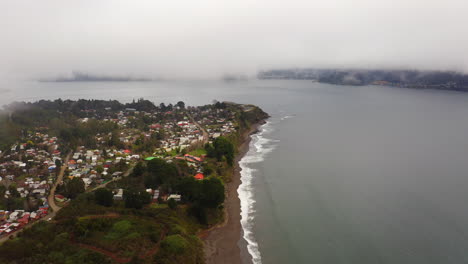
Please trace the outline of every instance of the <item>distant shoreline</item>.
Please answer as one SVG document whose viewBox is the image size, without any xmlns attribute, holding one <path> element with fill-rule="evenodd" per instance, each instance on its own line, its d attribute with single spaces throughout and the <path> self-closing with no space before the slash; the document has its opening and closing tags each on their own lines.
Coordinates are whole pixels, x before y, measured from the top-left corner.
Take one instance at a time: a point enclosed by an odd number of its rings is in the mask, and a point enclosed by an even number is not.
<svg viewBox="0 0 468 264">
<path fill-rule="evenodd" d="M 297 69 L 278 69 L 274 70 L 260 71 L 257 76 L 258 79 L 273 80 L 309 80 L 315 82 L 337 85 L 345 85 L 358 86 L 375 85 L 407 88 L 422 89 L 447 90 L 462 91 L 468 91 L 468 74 L 451 71 L 430 71 L 408 70 L 388 70 L 376 69 L 372 70 L 362 69 L 329 69 L 299 68 Z"/>
<path fill-rule="evenodd" d="M 153 79 L 145 78 L 141 77 L 121 76 L 114 76 L 98 75 L 79 72 L 73 72 L 71 76 L 64 77 L 62 76 L 53 78 L 45 79 L 41 79 L 37 81 L 42 82 L 147 82 L 156 81 Z"/>
<path fill-rule="evenodd" d="M 239 163 L 249 150 L 249 145 L 252 139 L 252 135 L 257 133 L 260 126 L 262 126 L 267 121 L 263 120 L 256 123 L 247 131 L 242 134 L 242 141 L 238 148 L 239 152 L 236 156 L 234 172 L 231 182 L 227 183 L 227 196 L 224 204 L 225 208 L 225 221 L 221 224 L 208 231 L 204 239 L 204 243 L 205 259 L 207 264 L 225 263 L 229 264 L 252 263 L 251 257 L 247 250 L 247 243 L 241 236 L 243 230 L 240 222 L 241 218 L 241 208 L 240 199 L 237 191 L 241 183 L 241 169 Z"/>
<path fill-rule="evenodd" d="M 107 79 L 91 80 L 77 80 L 71 79 L 57 80 L 51 79 L 53 80 L 38 80 L 38 82 L 45 83 L 62 83 L 87 82 L 154 82 L 159 80 L 145 79 L 138 79 L 118 80 Z"/>
</svg>

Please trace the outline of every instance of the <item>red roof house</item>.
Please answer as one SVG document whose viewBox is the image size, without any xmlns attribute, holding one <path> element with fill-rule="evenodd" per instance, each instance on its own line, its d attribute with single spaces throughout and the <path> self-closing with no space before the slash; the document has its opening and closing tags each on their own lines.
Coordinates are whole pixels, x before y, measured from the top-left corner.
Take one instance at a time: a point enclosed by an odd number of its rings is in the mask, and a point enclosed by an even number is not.
<svg viewBox="0 0 468 264">
<path fill-rule="evenodd" d="M 201 173 L 196 174 L 194 177 L 196 180 L 203 180 L 204 179 L 204 175 Z"/>
</svg>

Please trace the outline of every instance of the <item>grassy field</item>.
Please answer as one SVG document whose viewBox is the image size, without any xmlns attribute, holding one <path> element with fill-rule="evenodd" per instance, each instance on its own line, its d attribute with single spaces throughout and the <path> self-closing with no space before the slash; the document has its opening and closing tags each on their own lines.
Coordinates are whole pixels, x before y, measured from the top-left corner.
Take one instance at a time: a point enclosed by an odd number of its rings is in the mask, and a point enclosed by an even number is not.
<svg viewBox="0 0 468 264">
<path fill-rule="evenodd" d="M 195 156 L 198 156 L 199 157 L 207 154 L 206 150 L 204 148 L 200 148 L 189 152 L 188 154 Z"/>
</svg>

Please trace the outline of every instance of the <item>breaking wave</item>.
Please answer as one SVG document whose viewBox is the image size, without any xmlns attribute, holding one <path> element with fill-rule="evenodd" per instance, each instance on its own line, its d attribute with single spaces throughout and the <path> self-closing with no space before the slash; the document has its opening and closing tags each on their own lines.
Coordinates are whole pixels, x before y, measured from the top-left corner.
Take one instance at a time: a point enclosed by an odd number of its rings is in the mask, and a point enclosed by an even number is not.
<svg viewBox="0 0 468 264">
<path fill-rule="evenodd" d="M 239 165 L 241 169 L 241 183 L 237 191 L 240 199 L 241 207 L 241 223 L 243 231 L 243 237 L 247 243 L 247 249 L 252 258 L 252 262 L 255 264 L 261 264 L 261 254 L 255 237 L 252 229 L 253 229 L 255 217 L 255 201 L 253 185 L 253 174 L 256 170 L 249 166 L 252 164 L 262 162 L 267 154 L 274 150 L 275 146 L 278 141 L 276 140 L 266 138 L 265 134 L 268 134 L 272 129 L 272 122 L 268 122 L 261 127 L 259 132 L 253 135 L 249 147 L 249 149 L 245 156 L 240 160 Z"/>
<path fill-rule="evenodd" d="M 280 119 L 282 121 L 290 118 L 294 118 L 296 116 L 294 115 L 287 115 L 283 117 Z"/>
</svg>

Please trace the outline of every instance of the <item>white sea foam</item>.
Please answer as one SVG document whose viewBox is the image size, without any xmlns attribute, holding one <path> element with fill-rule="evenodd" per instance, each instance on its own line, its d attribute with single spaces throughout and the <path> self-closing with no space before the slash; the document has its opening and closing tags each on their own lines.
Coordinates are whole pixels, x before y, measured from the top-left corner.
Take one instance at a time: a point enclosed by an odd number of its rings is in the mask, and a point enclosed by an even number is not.
<svg viewBox="0 0 468 264">
<path fill-rule="evenodd" d="M 253 136 L 249 146 L 249 150 L 239 163 L 241 170 L 241 183 L 238 189 L 238 193 L 241 204 L 241 223 L 243 230 L 243 237 L 247 242 L 247 249 L 252 258 L 253 264 L 258 264 L 262 263 L 261 258 L 261 254 L 255 237 L 253 233 L 255 206 L 256 201 L 255 200 L 253 186 L 253 175 L 256 170 L 251 167 L 250 165 L 255 163 L 262 162 L 265 156 L 274 149 L 276 144 L 279 141 L 266 138 L 266 134 L 272 131 L 272 122 L 268 122 L 261 127 L 259 132 Z"/>
<path fill-rule="evenodd" d="M 294 118 L 296 116 L 294 115 L 287 115 L 283 117 L 280 119 L 282 121 L 290 118 Z"/>
</svg>

